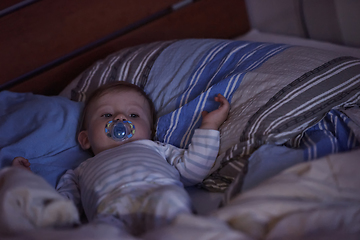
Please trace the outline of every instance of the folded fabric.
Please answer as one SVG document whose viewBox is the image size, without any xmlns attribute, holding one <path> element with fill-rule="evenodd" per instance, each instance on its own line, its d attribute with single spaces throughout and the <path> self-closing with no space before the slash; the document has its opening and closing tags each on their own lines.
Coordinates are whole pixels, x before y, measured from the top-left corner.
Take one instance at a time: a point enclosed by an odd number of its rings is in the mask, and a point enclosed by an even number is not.
<svg viewBox="0 0 360 240">
<path fill-rule="evenodd" d="M 62 227 L 71 226 L 76 223 L 79 223 L 79 215 L 75 206 L 71 200 L 66 199 L 62 196 L 50 185 L 41 177 L 36 175 L 30 171 L 15 167 L 8 167 L 0 170 L 0 224 L 2 233 L 8 233 L 33 229 L 37 228 L 56 227 Z"/>
<path fill-rule="evenodd" d="M 50 97 L 28 93 L 18 93 L 6 91 L 0 92 L 0 168 L 10 166 L 14 157 L 21 156 L 27 158 L 31 164 L 31 170 L 35 173 L 43 177 L 54 187 L 58 179 L 67 169 L 75 167 L 84 160 L 89 157 L 89 154 L 81 149 L 76 139 L 76 133 L 78 124 L 83 106 L 83 103 L 75 102 L 63 97 L 55 96 Z"/>
<path fill-rule="evenodd" d="M 265 181 L 256 187 L 235 197 L 224 207 L 218 210 L 213 215 L 226 222 L 236 229 L 256 239 L 308 239 L 309 234 L 318 233 L 318 238 L 323 233 L 346 233 L 353 236 L 359 236 L 360 232 L 360 195 L 359 191 L 360 185 L 360 176 L 358 172 L 360 165 L 359 157 L 360 149 L 349 152 L 329 155 L 316 161 L 300 163 Z M 344 237 L 331 239 L 356 239 Z"/>
</svg>

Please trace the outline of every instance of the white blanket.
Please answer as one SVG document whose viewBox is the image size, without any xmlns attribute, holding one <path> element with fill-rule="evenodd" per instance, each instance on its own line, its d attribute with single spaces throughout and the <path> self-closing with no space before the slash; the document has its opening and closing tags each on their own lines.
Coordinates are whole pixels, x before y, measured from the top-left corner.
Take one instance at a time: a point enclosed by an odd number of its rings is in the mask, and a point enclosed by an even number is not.
<svg viewBox="0 0 360 240">
<path fill-rule="evenodd" d="M 0 170 L 0 234 L 17 231 L 31 230 L 36 228 L 59 227 L 66 227 L 79 223 L 79 216 L 76 208 L 72 201 L 65 199 L 55 191 L 56 190 L 41 177 L 26 170 L 14 167 L 8 167 Z"/>
<path fill-rule="evenodd" d="M 323 235 L 328 232 L 355 235 L 360 236 L 360 176 L 359 172 L 360 166 L 360 150 L 328 156 L 316 161 L 299 164 L 286 170 L 251 190 L 236 197 L 225 207 L 217 211 L 212 215 L 229 223 L 231 227 L 256 239 L 295 239 L 322 232 Z"/>
<path fill-rule="evenodd" d="M 174 239 L 178 240 L 183 239 L 209 240 L 222 239 L 352 239 L 357 239 L 360 235 L 360 176 L 358 172 L 360 168 L 360 150 L 340 154 L 330 155 L 319 160 L 299 164 L 284 171 L 254 188 L 235 197 L 227 205 L 208 216 L 181 216 L 170 226 L 146 234 L 140 239 Z M 92 239 L 120 239 L 119 232 L 109 226 L 99 226 L 91 230 Z M 24 231 L 3 239 L 17 239 L 21 234 L 38 239 L 44 239 L 41 235 L 45 231 L 40 226 L 32 225 L 33 230 Z M 84 237 L 91 232 L 83 230 L 90 227 L 86 226 L 71 230 L 66 230 L 67 239 L 79 239 L 79 234 Z M 65 230 L 61 231 L 48 229 L 47 231 L 55 240 L 57 236 L 64 235 Z M 9 216 L 2 213 L 2 223 Z M 5 177 L 12 177 L 1 175 L 2 182 Z M 3 195 L 0 203 L 4 204 Z M 28 181 L 23 181 L 24 186 Z M 13 230 L 17 226 L 12 225 Z"/>
</svg>

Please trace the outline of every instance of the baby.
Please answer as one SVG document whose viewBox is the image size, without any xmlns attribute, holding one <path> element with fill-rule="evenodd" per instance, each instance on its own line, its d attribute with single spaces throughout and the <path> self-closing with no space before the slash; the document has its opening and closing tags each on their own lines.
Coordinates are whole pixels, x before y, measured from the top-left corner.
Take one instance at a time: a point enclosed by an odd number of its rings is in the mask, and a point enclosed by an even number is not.
<svg viewBox="0 0 360 240">
<path fill-rule="evenodd" d="M 78 137 L 78 141 L 83 149 L 90 149 L 95 156 L 86 160 L 75 169 L 67 171 L 61 178 L 56 188 L 59 193 L 75 202 L 78 208 L 84 210 L 87 219 L 92 222 L 105 222 L 114 225 L 135 236 L 157 227 L 163 226 L 169 223 L 180 214 L 192 214 L 191 199 L 183 187 L 194 185 L 202 181 L 208 174 L 218 154 L 220 138 L 218 128 L 226 120 L 230 106 L 226 98 L 219 94 L 215 97 L 215 101 L 219 102 L 219 108 L 209 113 L 204 111 L 202 115 L 203 119 L 200 128 L 195 130 L 191 143 L 187 149 L 180 149 L 169 144 L 152 141 L 156 117 L 152 102 L 142 89 L 135 85 L 121 81 L 100 87 L 88 100 L 84 109 L 82 124 Z M 105 127 L 111 121 L 129 121 L 136 128 L 131 137 L 123 141 L 116 141 L 105 133 Z M 29 163 L 25 158 L 14 158 L 13 165 L 29 168 Z"/>
</svg>

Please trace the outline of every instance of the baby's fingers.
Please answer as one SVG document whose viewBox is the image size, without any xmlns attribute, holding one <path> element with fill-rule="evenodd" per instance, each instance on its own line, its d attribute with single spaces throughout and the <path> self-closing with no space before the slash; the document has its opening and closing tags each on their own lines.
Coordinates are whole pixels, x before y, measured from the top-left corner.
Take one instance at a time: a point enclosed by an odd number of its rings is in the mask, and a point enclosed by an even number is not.
<svg viewBox="0 0 360 240">
<path fill-rule="evenodd" d="M 229 109 L 230 105 L 228 101 L 223 95 L 219 94 L 215 97 L 215 101 L 219 102 L 220 104 L 219 108 Z"/>
<path fill-rule="evenodd" d="M 28 159 L 21 157 L 15 157 L 13 160 L 13 164 L 19 164 L 25 166 L 30 166 L 30 161 L 29 163 Z"/>
<path fill-rule="evenodd" d="M 27 161 L 22 161 L 22 163 L 25 167 L 29 167 L 31 165 L 29 161 L 26 159 L 25 160 Z"/>
<path fill-rule="evenodd" d="M 219 93 L 215 98 L 215 101 L 222 103 L 222 104 L 227 103 L 228 103 L 228 101 L 223 95 Z"/>
</svg>

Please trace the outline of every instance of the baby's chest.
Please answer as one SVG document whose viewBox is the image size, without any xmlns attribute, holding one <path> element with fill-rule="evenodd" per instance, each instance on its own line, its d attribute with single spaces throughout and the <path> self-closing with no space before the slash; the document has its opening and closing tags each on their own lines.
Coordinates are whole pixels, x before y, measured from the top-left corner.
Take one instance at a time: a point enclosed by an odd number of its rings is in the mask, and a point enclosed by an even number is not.
<svg viewBox="0 0 360 240">
<path fill-rule="evenodd" d="M 113 154 L 110 156 L 104 156 L 104 158 L 91 159 L 92 161 L 83 166 L 79 173 L 80 184 L 95 189 L 105 189 L 115 187 L 120 187 L 133 182 L 150 182 L 165 178 L 178 179 L 178 173 L 176 169 L 168 163 L 161 154 L 155 151 L 132 151 L 126 152 L 118 151 L 117 154 Z"/>
</svg>

